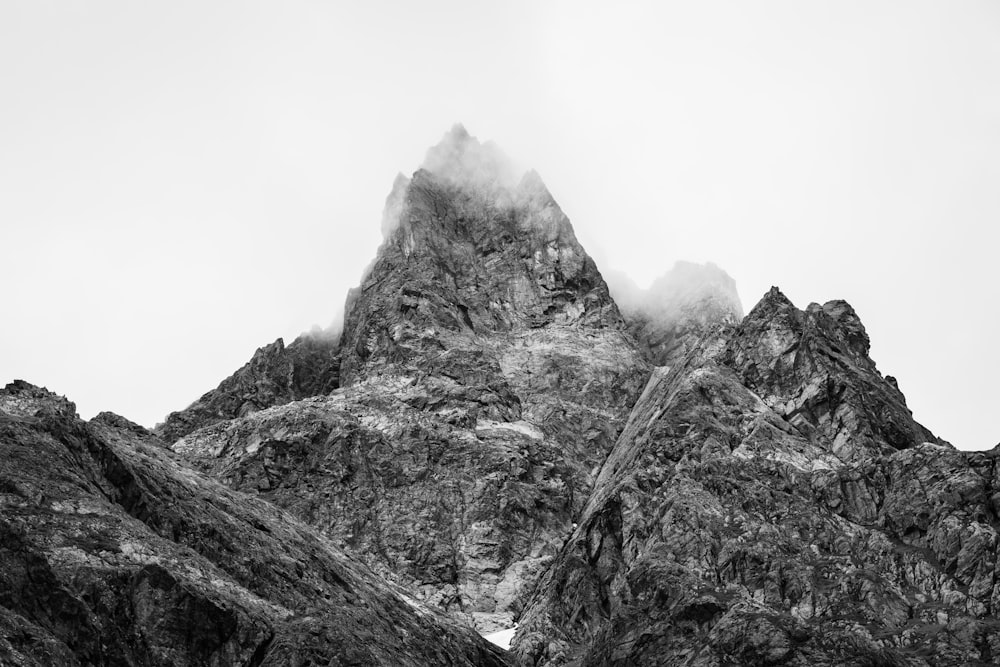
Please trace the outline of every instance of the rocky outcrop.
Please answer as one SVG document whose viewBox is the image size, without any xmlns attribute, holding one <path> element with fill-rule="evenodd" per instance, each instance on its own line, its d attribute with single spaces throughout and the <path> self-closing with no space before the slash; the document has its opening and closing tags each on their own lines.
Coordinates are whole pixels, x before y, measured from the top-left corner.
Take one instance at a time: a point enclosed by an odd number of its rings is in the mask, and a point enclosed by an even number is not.
<svg viewBox="0 0 1000 667">
<path fill-rule="evenodd" d="M 812 304 L 804 311 L 797 310 L 777 288 L 772 288 L 748 316 L 728 342 L 723 362 L 735 370 L 744 385 L 762 397 L 774 410 L 811 440 L 844 460 L 857 461 L 876 453 L 887 453 L 927 441 L 940 442 L 929 431 L 915 422 L 895 381 L 883 378 L 868 355 L 869 341 L 866 331 L 851 306 L 843 301 L 832 301 L 822 305 Z"/>
<path fill-rule="evenodd" d="M 281 338 L 266 346 L 259 348 L 249 362 L 184 410 L 172 413 L 154 429 L 155 433 L 169 443 L 194 430 L 225 420 L 243 416 L 265 408 L 312 396 L 326 394 L 339 386 L 339 370 L 338 337 L 325 333 L 303 334 L 286 347 Z"/>
<path fill-rule="evenodd" d="M 290 403 L 194 431 L 172 445 L 174 450 L 235 488 L 256 492 L 319 528 L 422 599 L 473 619 L 484 631 L 509 624 L 541 570 L 562 545 L 593 486 L 593 481 L 649 373 L 594 263 L 576 239 L 570 223 L 535 173 L 514 177 L 502 155 L 457 127 L 434 149 L 412 179 L 397 178 L 383 224 L 387 236 L 363 282 L 348 298 L 341 348 L 341 388 L 329 396 Z"/>
<path fill-rule="evenodd" d="M 709 332 L 720 327 L 737 324 L 744 316 L 734 280 L 724 271 L 712 263 L 702 265 L 679 261 L 672 269 L 659 278 L 647 289 L 641 289 L 626 275 L 611 271 L 607 276 L 612 295 L 619 306 L 630 330 L 636 338 L 646 357 L 655 365 L 666 366 L 677 362 Z"/>
<path fill-rule="evenodd" d="M 967 665 L 1000 663 L 1000 583 L 996 578 L 1000 530 L 1000 452 L 959 452 L 915 421 L 893 377 L 883 377 L 869 355 L 869 338 L 856 312 L 843 300 L 798 309 L 774 287 L 744 319 L 733 281 L 717 267 L 680 264 L 646 291 L 608 286 L 537 173 L 518 174 L 498 149 L 455 127 L 411 178 L 398 177 L 385 205 L 383 244 L 359 286 L 349 294 L 342 336 L 310 336 L 261 348 L 247 365 L 152 433 L 108 412 L 83 424 L 69 402 L 21 382 L 0 391 L 0 664 L 215 665 L 521 665 L 526 666 Z M 488 633 L 518 621 L 510 655 L 485 645 L 467 625 Z"/>
<path fill-rule="evenodd" d="M 77 417 L 72 403 L 20 381 L 0 390 L 0 663 L 7 665 L 289 665 L 316 664 L 387 665 L 504 665 L 502 653 L 444 616 L 403 597 L 300 522 L 266 502 L 235 492 L 183 466 L 149 431 L 106 412 L 85 424 Z"/>
<path fill-rule="evenodd" d="M 895 384 L 882 379 L 867 355 L 868 339 L 854 312 L 842 301 L 798 310 L 774 288 L 738 327 L 706 337 L 678 363 L 655 372 L 600 474 L 577 529 L 535 590 L 512 645 L 521 665 L 704 665 L 737 664 L 835 665 L 852 664 L 944 665 L 993 664 L 1000 656 L 999 590 L 995 583 L 998 519 L 995 507 L 997 453 L 959 453 L 913 421 Z"/>
<path fill-rule="evenodd" d="M 537 175 L 530 172 L 515 183 L 493 153 L 457 126 L 425 160 L 440 171 L 418 170 L 400 198 L 399 218 L 362 285 L 349 297 L 342 346 L 342 384 L 349 387 L 374 377 L 405 377 L 428 394 L 427 406 L 438 412 L 454 409 L 476 418 L 505 422 L 526 419 L 573 452 L 583 472 L 602 462 L 648 374 L 597 266 L 576 240 L 571 225 Z"/>
</svg>

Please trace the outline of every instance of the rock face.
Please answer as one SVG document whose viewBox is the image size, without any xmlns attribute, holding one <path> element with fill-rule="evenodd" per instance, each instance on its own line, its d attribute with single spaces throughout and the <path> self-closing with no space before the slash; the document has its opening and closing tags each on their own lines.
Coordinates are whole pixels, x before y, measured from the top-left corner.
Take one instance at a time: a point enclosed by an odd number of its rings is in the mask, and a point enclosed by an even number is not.
<svg viewBox="0 0 1000 667">
<path fill-rule="evenodd" d="M 736 371 L 745 386 L 758 394 L 786 420 L 811 439 L 842 459 L 853 462 L 925 441 L 938 442 L 929 431 L 915 422 L 895 381 L 883 378 L 868 355 L 870 339 L 852 307 L 844 301 L 832 301 L 821 306 L 812 303 L 804 312 L 797 310 L 777 288 L 772 288 L 730 339 L 724 359 L 725 363 Z"/>
<path fill-rule="evenodd" d="M 440 614 L 409 601 L 288 514 L 263 501 L 230 490 L 178 463 L 152 434 L 118 416 L 105 413 L 85 424 L 77 417 L 72 403 L 20 381 L 0 390 L 0 664 L 7 665 L 430 665 L 505 665 L 501 652 Z"/>
<path fill-rule="evenodd" d="M 429 155 L 412 179 L 399 178 L 387 201 L 383 245 L 362 284 L 349 295 L 341 347 L 340 389 L 329 395 L 281 405 L 192 431 L 172 444 L 174 450 L 234 488 L 254 492 L 292 512 L 365 559 L 372 568 L 406 587 L 422 599 L 471 618 L 484 630 L 508 626 L 543 567 L 561 547 L 592 488 L 595 477 L 649 373 L 593 261 L 576 240 L 571 225 L 534 172 L 517 178 L 494 146 L 481 144 L 457 126 Z"/>
<path fill-rule="evenodd" d="M 799 665 L 946 665 L 995 664 L 1000 658 L 999 588 L 995 581 L 997 551 L 997 451 L 966 454 L 942 442 L 913 420 L 895 384 L 882 378 L 869 358 L 867 334 L 851 308 L 842 301 L 798 310 L 774 288 L 739 326 L 707 337 L 678 363 L 655 372 L 606 463 L 576 530 L 534 592 L 512 646 L 521 665 L 667 665 L 776 664 Z"/>
<path fill-rule="evenodd" d="M 360 285 L 348 295 L 343 334 L 268 345 L 231 377 L 151 433 L 109 414 L 83 425 L 66 402 L 25 384 L 0 392 L 0 664 L 503 664 L 506 659 L 523 666 L 922 665 L 1000 664 L 1000 583 L 996 579 L 1000 524 L 1000 451 L 960 453 L 914 420 L 897 385 L 870 360 L 868 336 L 855 311 L 842 300 L 798 309 L 775 287 L 744 317 L 732 278 L 713 265 L 680 264 L 644 292 L 603 278 L 537 174 L 519 175 L 499 150 L 455 127 L 410 178 L 399 176 L 386 202 L 383 244 Z M 520 621 L 509 656 L 487 648 L 458 623 L 471 621 L 483 632 L 511 626 Z"/>
<path fill-rule="evenodd" d="M 679 360 L 710 331 L 721 326 L 736 325 L 743 317 L 743 311 L 734 280 L 724 271 L 713 264 L 700 265 L 687 262 L 678 262 L 672 269 L 658 279 L 646 290 L 640 289 L 627 275 L 611 272 L 608 276 L 609 286 L 613 296 L 646 357 L 657 366 L 671 365 Z"/>
<path fill-rule="evenodd" d="M 339 361 L 337 337 L 329 334 L 303 334 L 286 348 L 281 338 L 266 346 L 259 348 L 247 364 L 184 410 L 172 413 L 154 429 L 157 435 L 171 442 L 194 430 L 217 422 L 242 416 L 265 408 L 303 398 L 328 393 L 339 386 Z"/>
</svg>

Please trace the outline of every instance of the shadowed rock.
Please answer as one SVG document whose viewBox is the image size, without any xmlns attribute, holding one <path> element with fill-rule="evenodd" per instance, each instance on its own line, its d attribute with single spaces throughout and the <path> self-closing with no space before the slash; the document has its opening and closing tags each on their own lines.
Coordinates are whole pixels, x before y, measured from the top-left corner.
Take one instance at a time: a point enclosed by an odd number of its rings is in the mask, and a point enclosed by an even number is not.
<svg viewBox="0 0 1000 667">
<path fill-rule="evenodd" d="M 278 406 L 193 431 L 172 445 L 174 450 L 235 488 L 258 493 L 324 531 L 385 576 L 407 587 L 419 598 L 474 620 L 484 631 L 508 626 L 540 571 L 561 546 L 590 491 L 596 474 L 649 373 L 592 259 L 578 243 L 570 223 L 535 172 L 517 176 L 499 152 L 456 127 L 410 179 L 398 178 L 386 204 L 384 241 L 360 286 L 349 294 L 341 346 L 340 389 L 329 395 Z"/>
<path fill-rule="evenodd" d="M 1000 628 L 996 616 L 1000 590 L 995 583 L 998 534 L 996 452 L 958 452 L 913 421 L 895 385 L 881 378 L 867 354 L 868 338 L 852 309 L 843 301 L 797 310 L 776 288 L 737 326 L 705 337 L 678 364 L 655 371 L 600 475 L 576 531 L 534 591 L 512 645 L 517 658 L 523 665 L 708 665 L 731 664 L 838 665 L 850 664 L 931 665 L 993 664 L 1000 654 Z"/>
<path fill-rule="evenodd" d="M 87 423 L 80 421 L 72 403 L 21 381 L 0 390 L 0 663 L 6 665 L 299 665 L 303 664 L 416 665 L 441 664 L 504 665 L 502 653 L 443 616 L 407 600 L 297 520 L 266 502 L 234 492 L 180 464 L 150 432 L 108 412 Z"/>
<path fill-rule="evenodd" d="M 996 576 L 1000 499 L 996 452 L 960 453 L 915 422 L 893 377 L 883 377 L 870 358 L 868 335 L 850 304 L 834 301 L 800 310 L 774 287 L 744 319 L 733 281 L 717 267 L 681 264 L 641 295 L 615 303 L 603 278 L 537 174 L 520 175 L 497 149 L 456 126 L 411 178 L 397 177 L 383 216 L 384 241 L 361 283 L 348 297 L 342 337 L 300 364 L 280 347 L 260 351 L 254 361 L 170 423 L 171 451 L 227 485 L 278 505 L 343 547 L 410 595 L 489 631 L 520 622 L 512 647 L 520 665 L 990 665 L 1000 659 Z M 0 612 L 0 627 L 16 629 L 33 618 Z M 105 427 L 142 439 L 130 425 L 101 417 Z M 56 656 L 70 644 L 39 640 L 37 650 Z M 372 651 L 370 638 L 353 638 L 359 651 Z"/>
<path fill-rule="evenodd" d="M 153 431 L 167 442 L 172 442 L 196 429 L 225 420 L 243 416 L 268 407 L 307 397 L 328 393 L 339 386 L 339 368 L 338 341 L 334 336 L 303 334 L 286 348 L 281 338 L 266 346 L 259 348 L 248 363 L 184 410 L 171 413 L 162 424 L 157 425 Z"/>
</svg>

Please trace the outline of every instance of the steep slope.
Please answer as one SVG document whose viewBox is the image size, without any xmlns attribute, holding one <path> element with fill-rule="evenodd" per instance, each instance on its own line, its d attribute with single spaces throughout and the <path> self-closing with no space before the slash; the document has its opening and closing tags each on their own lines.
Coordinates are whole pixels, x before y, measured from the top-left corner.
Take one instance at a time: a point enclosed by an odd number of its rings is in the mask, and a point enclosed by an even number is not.
<svg viewBox="0 0 1000 667">
<path fill-rule="evenodd" d="M 883 378 L 868 355 L 870 344 L 866 331 L 851 306 L 843 301 L 832 301 L 822 306 L 811 304 L 805 312 L 797 310 L 776 288 L 772 288 L 730 340 L 724 362 L 737 372 L 744 385 L 758 394 L 785 419 L 814 441 L 846 461 L 863 460 L 875 453 L 885 453 L 927 441 L 938 441 L 929 431 L 915 422 L 893 378 Z"/>
<path fill-rule="evenodd" d="M 713 264 L 700 265 L 687 262 L 677 262 L 668 272 L 656 279 L 648 289 L 642 290 L 625 274 L 612 272 L 607 275 L 610 290 L 628 325 L 648 359 L 657 366 L 667 366 L 677 362 L 710 331 L 721 326 L 738 324 L 744 315 L 734 280 L 724 271 Z"/>
<path fill-rule="evenodd" d="M 181 465 L 150 432 L 108 412 L 85 424 L 77 417 L 72 403 L 25 383 L 15 382 L 0 392 L 0 664 L 7 665 L 429 665 L 504 665 L 502 654 L 468 630 L 405 599 L 290 516 L 267 503 L 230 490 Z"/>
<path fill-rule="evenodd" d="M 508 624 L 546 562 L 558 551 L 591 490 L 596 472 L 612 446 L 649 372 L 595 265 L 575 237 L 571 225 L 535 173 L 517 176 L 502 153 L 456 127 L 432 150 L 412 179 L 398 178 L 386 206 L 384 242 L 361 285 L 349 295 L 341 347 L 340 389 L 327 396 L 289 403 L 196 430 L 172 444 L 174 450 L 236 489 L 259 492 L 364 557 L 371 567 L 412 590 L 420 598 L 474 619 L 484 631 Z"/>
<path fill-rule="evenodd" d="M 338 387 L 340 361 L 337 336 L 323 333 L 317 335 L 303 334 L 286 347 L 281 338 L 266 346 L 259 348 L 249 362 L 187 408 L 172 413 L 154 429 L 156 434 L 170 443 L 196 429 L 273 406 L 316 395 L 326 394 Z"/>
<path fill-rule="evenodd" d="M 995 581 L 998 528 L 997 452 L 958 452 L 914 422 L 895 383 L 881 377 L 868 356 L 868 337 L 852 309 L 842 301 L 798 310 L 774 288 L 738 327 L 708 335 L 678 363 L 655 372 L 601 472 L 579 525 L 536 589 L 512 644 L 519 662 L 526 665 L 948 665 L 993 664 L 1000 658 L 999 589 Z"/>
</svg>

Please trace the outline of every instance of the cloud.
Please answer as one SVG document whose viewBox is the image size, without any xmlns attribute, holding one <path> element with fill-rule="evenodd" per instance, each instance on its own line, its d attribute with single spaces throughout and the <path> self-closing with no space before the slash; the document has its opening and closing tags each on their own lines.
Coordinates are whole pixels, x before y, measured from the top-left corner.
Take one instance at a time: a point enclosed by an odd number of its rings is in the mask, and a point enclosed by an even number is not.
<svg viewBox="0 0 1000 667">
<path fill-rule="evenodd" d="M 744 315 L 734 280 L 723 270 L 713 263 L 699 264 L 678 261 L 670 270 L 654 281 L 648 289 L 642 289 L 627 275 L 619 271 L 608 271 L 603 274 L 613 297 L 630 327 L 643 342 L 648 345 L 654 362 L 660 365 L 669 362 L 686 348 L 688 338 L 707 326 L 737 323 Z"/>
<path fill-rule="evenodd" d="M 518 207 L 540 210 L 555 202 L 536 171 L 521 168 L 492 141 L 481 142 L 467 131 L 463 125 L 455 124 L 442 138 L 440 142 L 429 149 L 417 171 L 410 180 L 401 174 L 396 178 L 384 208 L 381 229 L 386 240 L 399 225 L 401 216 L 405 214 L 408 192 L 413 182 L 427 178 L 446 187 L 460 190 L 476 204 L 498 209 Z M 525 216 L 534 220 L 539 216 Z"/>
<path fill-rule="evenodd" d="M 471 136 L 461 124 L 456 124 L 444 136 L 438 144 L 428 150 L 421 168 L 433 174 L 440 179 L 455 185 L 478 190 L 514 190 L 521 179 L 521 174 L 507 155 L 493 142 L 480 143 L 475 137 Z"/>
</svg>

